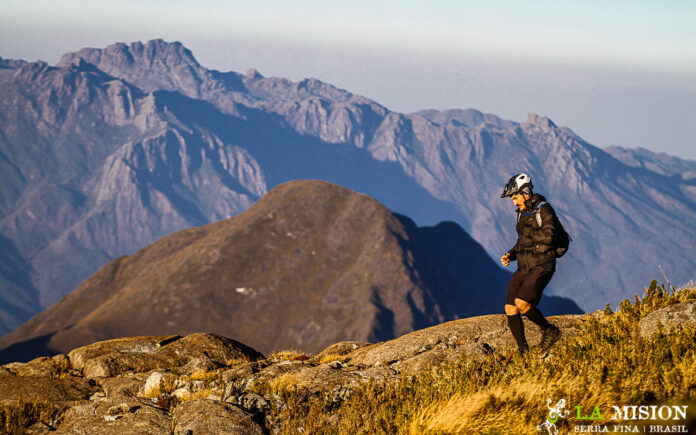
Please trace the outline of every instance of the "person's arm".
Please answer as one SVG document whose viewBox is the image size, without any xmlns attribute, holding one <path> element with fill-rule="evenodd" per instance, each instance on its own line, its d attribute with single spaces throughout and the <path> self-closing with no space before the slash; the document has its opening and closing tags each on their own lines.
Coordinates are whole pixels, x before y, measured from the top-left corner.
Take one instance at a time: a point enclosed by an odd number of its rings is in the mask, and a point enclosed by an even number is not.
<svg viewBox="0 0 696 435">
<path fill-rule="evenodd" d="M 503 255 L 500 260 L 502 265 L 505 267 L 509 266 L 510 262 L 516 260 L 517 256 L 516 254 L 517 252 L 516 248 L 517 244 L 514 247 Z"/>
<path fill-rule="evenodd" d="M 517 244 L 514 245 L 506 254 L 508 257 L 509 261 L 515 261 L 517 258 Z"/>
</svg>

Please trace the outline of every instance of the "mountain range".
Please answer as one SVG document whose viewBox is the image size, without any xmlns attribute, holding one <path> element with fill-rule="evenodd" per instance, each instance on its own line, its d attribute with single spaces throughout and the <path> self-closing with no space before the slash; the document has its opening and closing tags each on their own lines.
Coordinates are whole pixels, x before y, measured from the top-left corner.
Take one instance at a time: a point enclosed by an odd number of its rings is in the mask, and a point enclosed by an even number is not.
<svg viewBox="0 0 696 435">
<path fill-rule="evenodd" d="M 363 192 L 423 226 L 443 221 L 455 221 L 495 259 L 514 244 L 514 207 L 498 196 L 509 176 L 523 171 L 531 174 L 537 191 L 547 195 L 573 239 L 570 251 L 560 262 L 550 292 L 573 299 L 587 311 L 628 297 L 659 274 L 659 264 L 676 285 L 694 277 L 696 261 L 687 254 L 696 241 L 696 180 L 690 175 L 694 162 L 622 148 L 603 150 L 588 143 L 567 127 L 559 127 L 546 117 L 531 114 L 523 124 L 474 110 L 424 111 L 411 114 L 396 113 L 374 101 L 311 78 L 297 82 L 263 75 L 253 69 L 244 74 L 211 70 L 201 66 L 183 44 L 155 40 L 147 43 L 117 44 L 101 49 L 88 48 L 64 55 L 55 67 L 45 63 L 1 60 L 0 69 L 0 333 L 12 331 L 31 316 L 57 302 L 108 261 L 133 252 L 177 230 L 199 226 L 240 214 L 276 185 L 295 179 L 322 179 Z"/>
</svg>

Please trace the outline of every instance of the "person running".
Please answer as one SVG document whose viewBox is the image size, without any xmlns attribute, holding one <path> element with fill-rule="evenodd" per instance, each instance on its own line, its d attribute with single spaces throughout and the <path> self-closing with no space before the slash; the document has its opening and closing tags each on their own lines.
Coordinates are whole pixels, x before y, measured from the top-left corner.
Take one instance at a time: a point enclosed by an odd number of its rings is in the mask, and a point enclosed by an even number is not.
<svg viewBox="0 0 696 435">
<path fill-rule="evenodd" d="M 542 195 L 533 193 L 532 179 L 526 174 L 522 173 L 512 177 L 505 186 L 501 198 L 509 197 L 517 208 L 517 223 L 516 227 L 518 238 L 515 246 L 502 256 L 500 260 L 503 267 L 508 267 L 511 261 L 517 261 L 517 268 L 512 277 L 508 287 L 505 308 L 508 325 L 522 355 L 530 351 L 525 335 L 522 313 L 542 330 L 542 338 L 539 346 L 543 352 L 547 350 L 560 338 L 560 330 L 546 319 L 537 307 L 543 292 L 555 272 L 556 258 L 553 242 L 556 229 L 555 224 L 555 211 Z"/>
</svg>

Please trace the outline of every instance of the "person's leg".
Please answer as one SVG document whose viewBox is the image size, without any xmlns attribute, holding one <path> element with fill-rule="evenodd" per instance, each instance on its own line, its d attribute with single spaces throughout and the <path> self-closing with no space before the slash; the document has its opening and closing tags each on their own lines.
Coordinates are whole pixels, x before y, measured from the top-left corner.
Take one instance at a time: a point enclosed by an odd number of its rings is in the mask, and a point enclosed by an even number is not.
<svg viewBox="0 0 696 435">
<path fill-rule="evenodd" d="M 515 301 L 516 308 L 518 309 L 520 313 L 525 315 L 528 319 L 544 330 L 549 328 L 550 324 L 540 311 L 533 305 L 531 303 L 521 299 L 517 298 Z"/>
<path fill-rule="evenodd" d="M 515 304 L 515 297 L 521 284 L 524 280 L 524 275 L 517 270 L 513 275 L 509 284 L 505 307 L 505 311 L 509 328 L 518 346 L 520 353 L 526 353 L 529 349 L 526 339 L 524 329 L 524 325 L 518 309 Z"/>
<path fill-rule="evenodd" d="M 517 314 L 507 315 L 507 319 L 509 328 L 518 346 L 519 352 L 523 354 L 529 351 L 529 347 L 525 336 L 523 320 L 520 314 L 518 312 Z"/>
<path fill-rule="evenodd" d="M 519 311 L 542 330 L 542 339 L 539 346 L 544 350 L 548 349 L 560 337 L 560 332 L 556 326 L 550 323 L 536 307 L 546 286 L 555 272 L 533 271 L 521 286 L 518 295 L 519 297 L 515 299 L 515 304 Z"/>
<path fill-rule="evenodd" d="M 532 271 L 525 277 L 526 279 L 521 283 L 514 302 L 519 312 L 523 314 L 531 321 L 544 330 L 549 328 L 550 324 L 536 306 L 537 305 L 546 286 L 549 282 L 553 275 L 554 271 Z"/>
</svg>

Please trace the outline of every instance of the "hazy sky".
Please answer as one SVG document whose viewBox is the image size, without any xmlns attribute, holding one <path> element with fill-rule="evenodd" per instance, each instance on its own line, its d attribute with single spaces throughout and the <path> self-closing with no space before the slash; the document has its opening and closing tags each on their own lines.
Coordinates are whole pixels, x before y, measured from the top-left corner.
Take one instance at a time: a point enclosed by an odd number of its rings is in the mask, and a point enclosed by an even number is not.
<svg viewBox="0 0 696 435">
<path fill-rule="evenodd" d="M 0 4 L 0 57 L 56 62 L 62 54 L 87 46 L 102 47 L 117 42 L 145 41 L 156 38 L 184 43 L 205 67 L 243 72 L 253 66 L 266 76 L 281 76 L 296 80 L 311 76 L 376 100 L 395 111 L 410 112 L 428 108 L 473 108 L 522 122 L 530 111 L 548 116 L 560 125 L 568 126 L 596 146 L 616 145 L 646 148 L 696 160 L 696 2 L 663 0 L 501 1 L 333 1 L 170 1 L 2 0 Z"/>
</svg>

